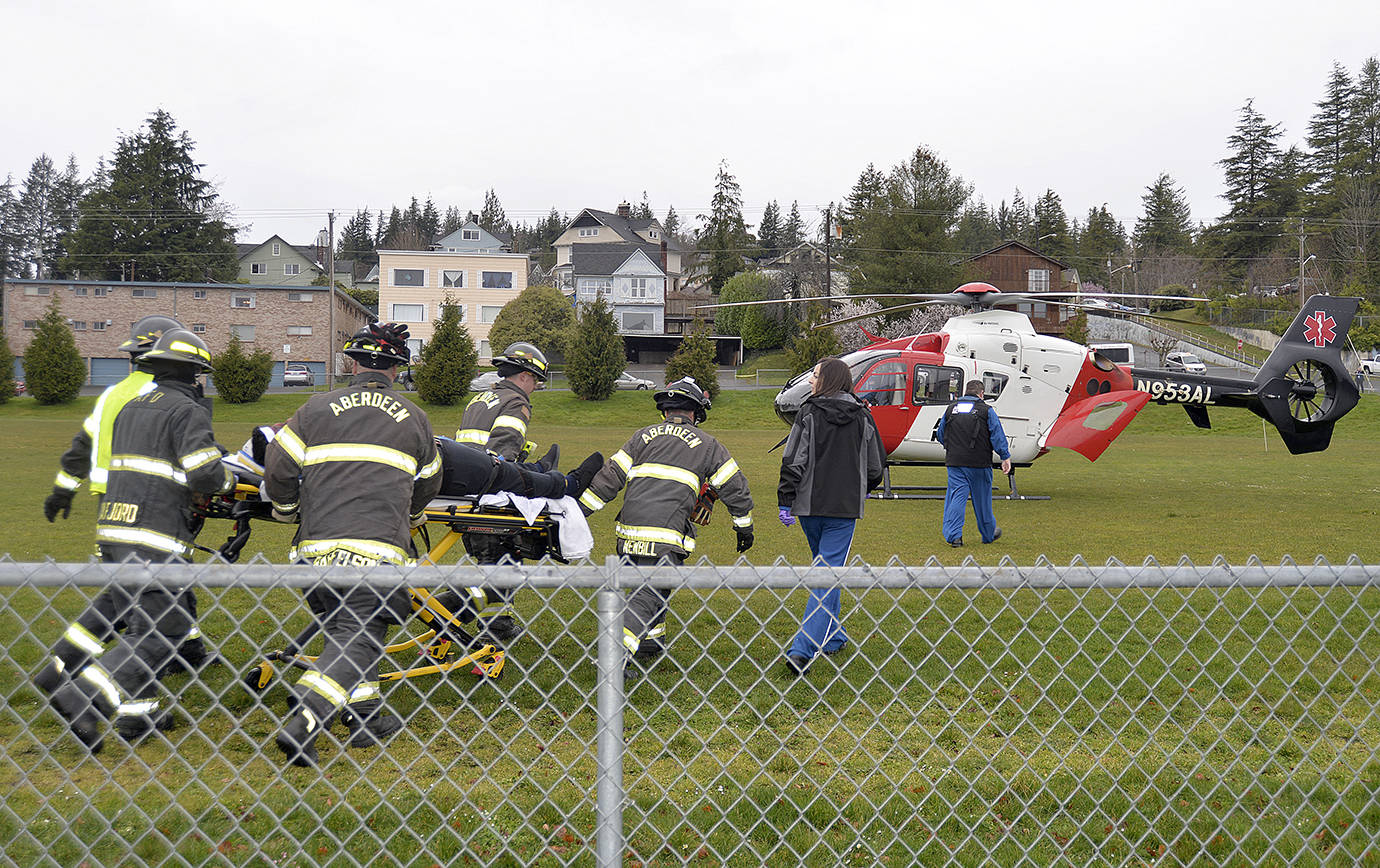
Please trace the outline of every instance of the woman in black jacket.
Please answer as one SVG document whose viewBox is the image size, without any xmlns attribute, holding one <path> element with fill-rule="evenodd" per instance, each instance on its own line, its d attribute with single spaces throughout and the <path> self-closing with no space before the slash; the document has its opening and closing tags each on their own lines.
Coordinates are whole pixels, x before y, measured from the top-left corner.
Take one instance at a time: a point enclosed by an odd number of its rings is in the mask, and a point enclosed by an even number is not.
<svg viewBox="0 0 1380 868">
<path fill-rule="evenodd" d="M 832 566 L 845 566 L 857 519 L 861 518 L 867 493 L 881 484 L 885 456 L 878 430 L 867 406 L 852 392 L 851 372 L 842 360 L 828 357 L 817 364 L 811 376 L 812 393 L 797 413 L 783 452 L 778 495 L 780 521 L 790 527 L 798 517 L 815 561 Z M 812 588 L 802 625 L 786 654 L 789 673 L 803 676 L 817 653 L 836 653 L 848 640 L 840 620 L 841 592 L 836 588 Z"/>
</svg>

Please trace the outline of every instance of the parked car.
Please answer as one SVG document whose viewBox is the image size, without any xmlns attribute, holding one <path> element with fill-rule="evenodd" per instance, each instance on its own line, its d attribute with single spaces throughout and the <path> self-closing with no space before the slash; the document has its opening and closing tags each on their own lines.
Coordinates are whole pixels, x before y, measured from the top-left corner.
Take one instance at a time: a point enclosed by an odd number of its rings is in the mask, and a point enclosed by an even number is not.
<svg viewBox="0 0 1380 868">
<path fill-rule="evenodd" d="M 502 379 L 496 371 L 488 371 L 478 375 L 471 380 L 470 387 L 471 391 L 478 392 L 491 389 Z"/>
<path fill-rule="evenodd" d="M 639 378 L 626 371 L 618 376 L 615 381 L 615 388 L 619 390 L 647 390 L 653 388 L 655 384 L 650 380 Z"/>
<path fill-rule="evenodd" d="M 1165 355 L 1164 366 L 1167 370 L 1198 374 L 1205 374 L 1207 370 L 1206 366 L 1195 354 L 1188 352 L 1175 352 Z"/>
<path fill-rule="evenodd" d="M 284 367 L 283 380 L 283 386 L 314 386 L 314 374 L 306 364 L 288 363 Z"/>
</svg>

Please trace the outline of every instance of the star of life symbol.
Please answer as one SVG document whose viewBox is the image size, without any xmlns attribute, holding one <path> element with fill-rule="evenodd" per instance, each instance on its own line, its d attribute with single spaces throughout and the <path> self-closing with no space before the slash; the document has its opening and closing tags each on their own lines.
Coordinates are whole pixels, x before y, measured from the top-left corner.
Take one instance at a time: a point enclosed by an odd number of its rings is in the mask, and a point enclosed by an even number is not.
<svg viewBox="0 0 1380 868">
<path fill-rule="evenodd" d="M 1305 330 L 1304 339 L 1319 348 L 1324 347 L 1331 343 L 1336 338 L 1335 325 L 1335 320 L 1322 311 L 1316 311 L 1312 316 L 1305 318 Z"/>
</svg>

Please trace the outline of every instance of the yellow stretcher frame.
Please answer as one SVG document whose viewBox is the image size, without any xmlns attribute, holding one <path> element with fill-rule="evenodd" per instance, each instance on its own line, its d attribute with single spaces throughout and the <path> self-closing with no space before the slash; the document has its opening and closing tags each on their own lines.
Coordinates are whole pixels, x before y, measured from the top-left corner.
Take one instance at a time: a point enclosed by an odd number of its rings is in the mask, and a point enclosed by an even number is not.
<svg viewBox="0 0 1380 868">
<path fill-rule="evenodd" d="M 427 662 L 379 673 L 380 684 L 411 678 L 445 674 L 466 667 L 486 681 L 500 679 L 507 661 L 506 650 L 494 644 L 481 642 L 467 632 L 462 621 L 425 588 L 412 587 L 407 590 L 413 613 L 431 629 L 384 647 L 383 660 L 391 661 L 391 655 L 415 649 Z M 544 514 L 534 526 L 512 508 L 479 509 L 473 500 L 435 502 L 425 509 L 426 523 L 412 531 L 428 548 L 418 563 L 436 565 L 466 533 L 490 533 L 514 538 L 524 555 L 549 556 L 561 561 L 557 524 Z M 311 669 L 318 656 L 302 654 L 301 649 L 320 631 L 320 625 L 315 621 L 283 649 L 269 652 L 263 660 L 247 669 L 241 680 L 253 693 L 263 692 L 271 682 L 277 662 L 287 668 Z M 233 498 L 243 500 L 257 498 L 257 489 L 240 484 Z M 445 527 L 445 531 L 433 546 L 426 527 L 433 524 Z"/>
</svg>

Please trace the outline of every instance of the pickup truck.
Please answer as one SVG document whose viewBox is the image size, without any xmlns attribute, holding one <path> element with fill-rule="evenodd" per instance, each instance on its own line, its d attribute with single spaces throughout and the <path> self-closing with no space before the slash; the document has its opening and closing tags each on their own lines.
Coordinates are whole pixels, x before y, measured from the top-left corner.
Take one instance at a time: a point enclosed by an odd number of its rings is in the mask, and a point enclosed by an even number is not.
<svg viewBox="0 0 1380 868">
<path fill-rule="evenodd" d="M 1359 362 L 1359 370 L 1368 377 L 1380 377 L 1380 359 L 1361 359 Z"/>
</svg>

